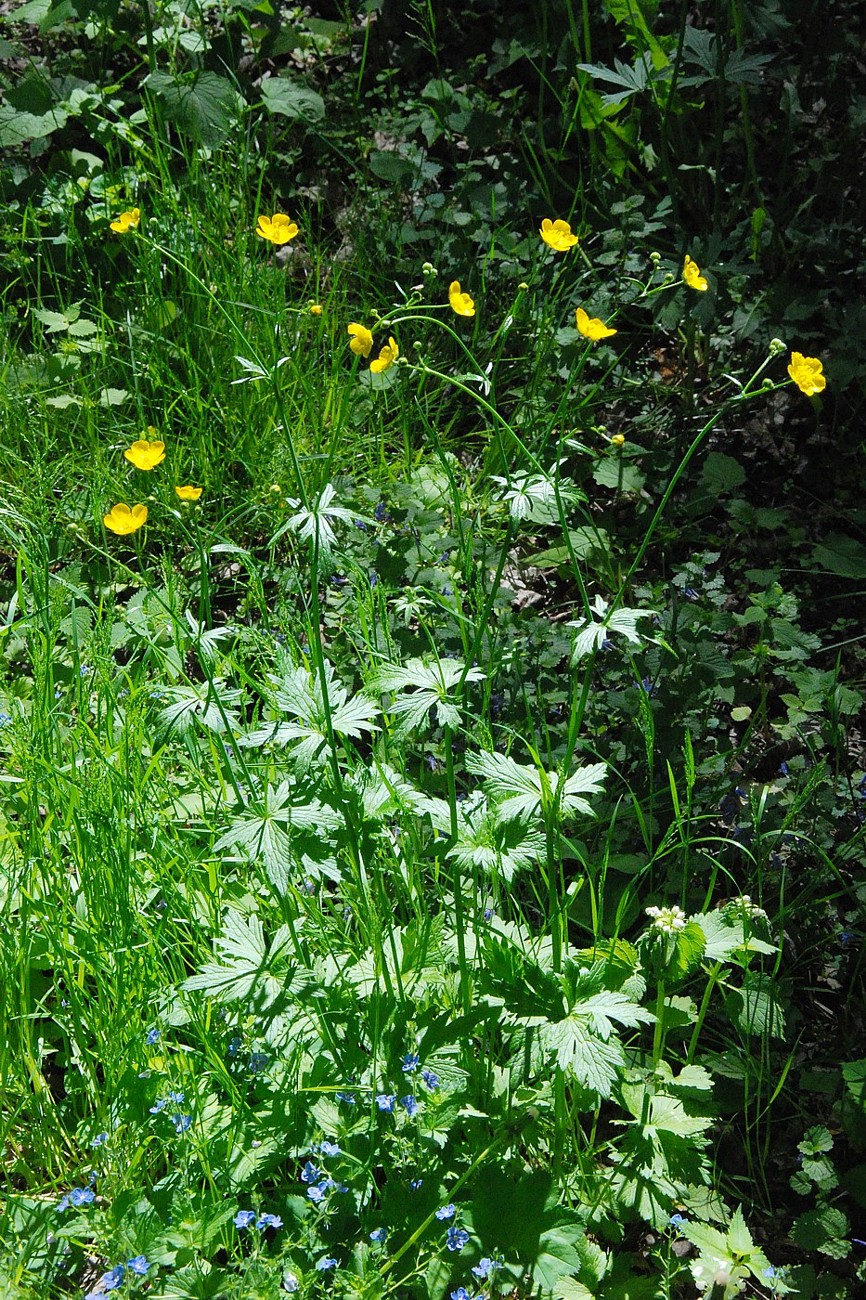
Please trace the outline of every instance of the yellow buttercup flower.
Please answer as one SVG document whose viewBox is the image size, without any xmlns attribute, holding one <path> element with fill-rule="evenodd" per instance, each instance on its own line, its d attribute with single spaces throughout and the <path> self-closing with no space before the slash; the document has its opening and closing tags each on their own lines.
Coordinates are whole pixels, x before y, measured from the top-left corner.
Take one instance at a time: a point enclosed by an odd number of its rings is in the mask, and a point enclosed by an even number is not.
<svg viewBox="0 0 866 1300">
<path fill-rule="evenodd" d="M 697 263 L 688 255 L 686 254 L 683 269 L 683 278 L 688 286 L 697 291 L 706 291 L 709 287 L 708 282 L 705 277 L 701 275 L 700 269 Z"/>
<path fill-rule="evenodd" d="M 461 291 L 460 281 L 454 280 L 449 287 L 449 302 L 453 310 L 457 315 L 465 317 L 475 317 L 475 303 L 469 294 Z"/>
<path fill-rule="evenodd" d="M 540 233 L 542 240 L 550 247 L 558 252 L 567 251 L 578 243 L 578 236 L 573 234 L 569 223 L 560 219 L 553 221 L 546 217 L 541 224 Z"/>
<path fill-rule="evenodd" d="M 821 392 L 826 388 L 826 378 L 823 373 L 822 363 L 819 359 L 805 356 L 798 352 L 792 352 L 791 361 L 787 368 L 787 372 L 798 388 L 807 396 L 811 396 Z"/>
<path fill-rule="evenodd" d="M 347 331 L 350 337 L 350 349 L 356 355 L 368 358 L 373 346 L 373 335 L 366 327 L 357 323 L 348 324 Z"/>
<path fill-rule="evenodd" d="M 596 341 L 615 335 L 618 330 L 606 327 L 600 318 L 590 318 L 584 308 L 580 307 L 576 309 L 576 324 L 578 330 L 585 338 Z"/>
<path fill-rule="evenodd" d="M 116 220 L 110 223 L 110 229 L 118 233 L 125 234 L 131 229 L 137 228 L 140 222 L 140 208 L 136 208 L 122 212 Z"/>
<path fill-rule="evenodd" d="M 323 308 L 321 304 L 317 303 L 312 303 L 309 307 L 309 314 L 316 316 L 321 316 L 323 312 Z"/>
<path fill-rule="evenodd" d="M 370 371 L 377 374 L 383 372 L 396 362 L 399 355 L 399 349 L 397 344 L 393 337 L 389 337 L 389 342 L 381 348 L 378 359 L 374 360 L 370 363 Z"/>
<path fill-rule="evenodd" d="M 624 445 L 626 440 L 624 435 L 620 433 L 612 436 L 610 440 L 611 444 L 619 448 L 620 448 Z"/>
<path fill-rule="evenodd" d="M 175 491 L 178 498 L 183 501 L 197 501 L 201 497 L 203 490 L 201 487 L 197 487 L 190 485 L 175 486 Z"/>
<path fill-rule="evenodd" d="M 163 441 L 150 441 L 140 438 L 124 451 L 125 458 L 141 471 L 150 471 L 165 459 L 165 445 Z"/>
<path fill-rule="evenodd" d="M 143 526 L 148 516 L 148 508 L 142 504 L 138 504 L 130 508 L 126 503 L 118 503 L 112 507 L 111 511 L 104 516 L 103 521 L 106 528 L 115 534 L 123 536 L 133 533 Z"/>
<path fill-rule="evenodd" d="M 283 213 L 274 213 L 273 217 L 259 215 L 256 230 L 256 234 L 277 246 L 283 246 L 298 235 L 299 229 L 296 223 Z"/>
</svg>

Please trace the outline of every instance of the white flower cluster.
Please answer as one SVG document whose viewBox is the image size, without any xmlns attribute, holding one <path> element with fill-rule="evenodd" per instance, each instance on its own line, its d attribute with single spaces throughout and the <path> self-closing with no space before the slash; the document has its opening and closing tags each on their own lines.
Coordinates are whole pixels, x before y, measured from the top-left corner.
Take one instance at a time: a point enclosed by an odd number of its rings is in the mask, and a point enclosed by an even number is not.
<svg viewBox="0 0 866 1300">
<path fill-rule="evenodd" d="M 685 928 L 687 921 L 686 915 L 679 906 L 673 905 L 672 907 L 662 908 L 651 906 L 646 909 L 646 914 L 653 919 L 653 928 L 668 934 L 674 934 Z"/>
</svg>

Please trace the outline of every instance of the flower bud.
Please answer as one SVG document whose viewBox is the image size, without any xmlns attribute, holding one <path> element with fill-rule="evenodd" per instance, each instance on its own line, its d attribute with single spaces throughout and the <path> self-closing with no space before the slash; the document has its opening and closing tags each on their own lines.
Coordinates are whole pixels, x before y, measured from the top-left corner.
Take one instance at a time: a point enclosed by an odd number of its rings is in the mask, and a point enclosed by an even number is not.
<svg viewBox="0 0 866 1300">
<path fill-rule="evenodd" d="M 529 287 L 528 283 L 522 280 L 518 285 L 519 291 L 523 292 L 528 291 Z"/>
<path fill-rule="evenodd" d="M 661 255 L 658 251 L 654 251 L 650 253 L 650 259 L 654 267 L 658 267 L 661 260 Z"/>
<path fill-rule="evenodd" d="M 435 278 L 439 275 L 437 269 L 429 261 L 422 263 L 422 274 L 426 277 Z"/>
<path fill-rule="evenodd" d="M 620 433 L 612 436 L 610 440 L 612 445 L 621 448 L 626 442 L 625 436 Z"/>
<path fill-rule="evenodd" d="M 769 351 L 771 356 L 775 356 L 786 351 L 786 344 L 780 339 L 776 337 L 770 340 Z"/>
</svg>

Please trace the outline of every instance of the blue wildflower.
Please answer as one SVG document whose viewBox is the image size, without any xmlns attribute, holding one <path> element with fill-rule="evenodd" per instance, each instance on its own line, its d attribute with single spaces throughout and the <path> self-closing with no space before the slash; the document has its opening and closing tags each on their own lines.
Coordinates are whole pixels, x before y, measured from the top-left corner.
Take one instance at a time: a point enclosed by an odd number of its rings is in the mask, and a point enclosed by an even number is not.
<svg viewBox="0 0 866 1300">
<path fill-rule="evenodd" d="M 446 1236 L 446 1247 L 451 1252 L 459 1252 L 468 1243 L 470 1234 L 466 1229 L 453 1226 L 448 1229 Z"/>
<path fill-rule="evenodd" d="M 12 717 L 4 711 L 0 711 L 0 729 L 4 728 L 12 723 Z"/>
<path fill-rule="evenodd" d="M 304 1165 L 299 1176 L 300 1181 L 309 1184 L 316 1182 L 320 1176 L 320 1170 L 308 1159 Z"/>
<path fill-rule="evenodd" d="M 145 1276 L 150 1268 L 150 1264 L 145 1255 L 141 1254 L 128 1260 L 126 1265 L 130 1272 L 138 1276 Z"/>
<path fill-rule="evenodd" d="M 418 1053 L 407 1053 L 403 1058 L 401 1068 L 404 1073 L 413 1073 L 417 1068 L 420 1060 Z"/>
<path fill-rule="evenodd" d="M 450 1293 L 450 1300 L 471 1300 L 469 1293 L 465 1287 L 461 1286 Z"/>
<path fill-rule="evenodd" d="M 308 1198 L 315 1204 L 319 1204 L 325 1199 L 327 1183 L 321 1183 L 309 1187 L 307 1191 Z"/>
<path fill-rule="evenodd" d="M 119 1288 L 123 1283 L 125 1275 L 125 1268 L 123 1264 L 119 1264 L 104 1273 L 97 1284 L 98 1288 L 86 1296 L 84 1300 L 98 1300 L 105 1294 Z"/>
<path fill-rule="evenodd" d="M 408 1095 L 399 1099 L 399 1103 L 405 1110 L 410 1118 L 414 1116 L 420 1108 L 417 1099 L 412 1095 Z"/>
<path fill-rule="evenodd" d="M 668 1221 L 669 1226 L 674 1227 L 678 1227 L 687 1221 L 682 1214 L 676 1213 L 671 1215 Z"/>
<path fill-rule="evenodd" d="M 146 1045 L 153 1045 L 158 1042 L 160 1035 L 160 1030 L 155 1027 L 148 1030 L 145 1039 Z"/>
<path fill-rule="evenodd" d="M 329 1140 L 324 1140 L 319 1143 L 318 1150 L 322 1155 L 331 1156 L 336 1156 L 341 1154 L 341 1149 L 338 1144 Z"/>
<path fill-rule="evenodd" d="M 260 1215 L 256 1223 L 256 1227 L 260 1232 L 268 1228 L 278 1229 L 283 1226 L 283 1222 L 280 1216 L 268 1213 Z"/>
<path fill-rule="evenodd" d="M 79 1207 L 83 1205 L 90 1204 L 95 1200 L 95 1192 L 89 1188 L 76 1188 L 71 1191 L 69 1195 L 69 1200 L 74 1207 Z"/>
<path fill-rule="evenodd" d="M 299 1290 L 300 1283 L 296 1275 L 290 1271 L 286 1271 L 283 1276 L 283 1289 L 289 1293 L 293 1293 Z"/>
<path fill-rule="evenodd" d="M 495 909 L 492 907 L 485 907 L 483 914 L 484 921 L 489 923 L 496 915 Z"/>
<path fill-rule="evenodd" d="M 446 1221 L 451 1219 L 455 1216 L 456 1208 L 452 1202 L 435 1210 L 435 1217 L 441 1221 Z"/>
<path fill-rule="evenodd" d="M 369 1237 L 370 1241 L 379 1244 L 384 1244 L 388 1236 L 388 1230 L 384 1227 L 380 1227 L 370 1232 Z"/>
<path fill-rule="evenodd" d="M 762 1270 L 762 1276 L 770 1280 L 776 1279 L 776 1270 L 774 1266 L 769 1265 Z"/>
<path fill-rule="evenodd" d="M 323 1272 L 337 1267 L 338 1263 L 337 1258 L 325 1256 L 318 1260 L 315 1266 L 317 1270 Z"/>
<path fill-rule="evenodd" d="M 175 1104 L 179 1105 L 183 1103 L 185 1099 L 185 1095 L 183 1091 L 169 1091 L 167 1100 Z"/>
<path fill-rule="evenodd" d="M 381 1093 L 375 1096 L 375 1103 L 379 1110 L 388 1113 L 393 1113 L 397 1097 L 393 1094 L 387 1094 Z"/>
<path fill-rule="evenodd" d="M 170 1116 L 177 1135 L 185 1133 L 190 1127 L 192 1123 L 192 1118 L 190 1114 L 177 1114 Z"/>
<path fill-rule="evenodd" d="M 167 1098 L 160 1098 L 150 1109 L 150 1114 L 157 1114 L 163 1111 L 167 1104 Z"/>
<path fill-rule="evenodd" d="M 472 1272 L 479 1280 L 483 1280 L 489 1277 L 496 1269 L 497 1265 L 495 1260 L 489 1257 L 483 1257 L 476 1265 L 472 1267 Z"/>
<path fill-rule="evenodd" d="M 264 1072 L 270 1062 L 270 1058 L 268 1054 L 262 1051 L 257 1051 L 250 1054 L 248 1068 L 250 1073 L 257 1074 Z"/>
<path fill-rule="evenodd" d="M 412 1192 L 419 1190 L 423 1184 L 423 1179 L 419 1178 L 410 1181 L 409 1187 Z"/>
<path fill-rule="evenodd" d="M 351 1106 L 355 1106 L 355 1097 L 353 1093 L 343 1091 L 335 1093 L 335 1098 L 338 1102 L 342 1102 L 347 1105 Z"/>
<path fill-rule="evenodd" d="M 239 1210 L 234 1217 L 233 1222 L 236 1227 L 240 1230 L 248 1228 L 256 1220 L 256 1213 L 252 1210 Z"/>
<path fill-rule="evenodd" d="M 422 1072 L 422 1078 L 429 1090 L 434 1091 L 439 1087 L 439 1078 L 432 1070 L 425 1068 Z"/>
<path fill-rule="evenodd" d="M 232 1037 L 227 1046 L 227 1053 L 231 1058 L 236 1057 L 243 1044 L 243 1039 L 239 1036 L 236 1035 Z"/>
<path fill-rule="evenodd" d="M 93 1148 L 97 1148 L 105 1144 L 108 1140 L 108 1132 L 103 1132 L 95 1136 L 90 1145 Z"/>
</svg>

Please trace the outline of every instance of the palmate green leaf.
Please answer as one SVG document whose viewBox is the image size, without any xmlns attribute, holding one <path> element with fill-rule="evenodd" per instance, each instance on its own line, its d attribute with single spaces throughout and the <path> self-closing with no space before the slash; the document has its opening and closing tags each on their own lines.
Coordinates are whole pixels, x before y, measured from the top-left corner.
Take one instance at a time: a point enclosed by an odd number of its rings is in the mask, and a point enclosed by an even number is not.
<svg viewBox="0 0 866 1300">
<path fill-rule="evenodd" d="M 558 1022 L 542 1025 L 539 1030 L 540 1039 L 547 1050 L 555 1054 L 558 1066 L 564 1072 L 572 1075 L 587 1088 L 604 1098 L 610 1097 L 614 1085 L 626 1064 L 624 1051 L 618 1037 L 605 1042 L 590 1031 L 585 1021 L 579 1016 L 572 1015 Z"/>
<path fill-rule="evenodd" d="M 476 791 L 458 806 L 458 838 L 447 855 L 468 871 L 478 867 L 487 872 L 499 874 L 509 884 L 518 872 L 538 862 L 545 854 L 546 840 L 540 832 L 528 828 L 519 821 L 503 822 L 489 807 L 483 793 Z"/>
<path fill-rule="evenodd" d="M 275 689 L 274 706 L 291 717 L 292 721 L 275 721 L 246 733 L 239 741 L 242 746 L 259 748 L 268 742 L 280 746 L 291 746 L 293 759 L 301 770 L 325 764 L 328 756 L 328 719 L 320 676 L 304 667 L 287 665 L 280 675 L 270 675 L 269 680 Z M 331 726 L 335 735 L 358 739 L 362 734 L 379 730 L 371 720 L 381 712 L 379 705 L 369 697 L 360 693 L 353 696 L 337 681 L 332 664 L 326 662 L 324 671 Z"/>
<path fill-rule="evenodd" d="M 262 858 L 270 882 L 283 894 L 288 887 L 292 867 L 295 861 L 290 835 L 284 827 L 314 828 L 323 838 L 343 825 L 341 819 L 334 810 L 311 797 L 300 803 L 291 802 L 295 792 L 289 782 L 285 781 L 275 788 L 267 784 L 260 799 L 251 801 L 214 845 L 215 853 L 235 846 L 252 859 Z"/>
<path fill-rule="evenodd" d="M 560 774 L 555 771 L 542 774 L 537 768 L 521 765 L 508 756 L 496 753 L 483 752 L 467 755 L 466 764 L 469 771 L 483 778 L 489 795 L 496 801 L 496 814 L 503 821 L 542 815 L 546 801 L 553 802 L 563 820 L 578 813 L 592 815 L 592 807 L 583 795 L 599 793 L 607 770 L 605 764 L 594 764 L 579 769 L 564 781 L 560 792 Z"/>
<path fill-rule="evenodd" d="M 161 710 L 158 715 L 161 727 L 169 734 L 185 735 L 196 722 L 204 729 L 218 733 L 224 731 L 227 726 L 233 729 L 239 725 L 239 715 L 234 707 L 241 702 L 244 693 L 239 689 L 228 687 L 223 679 L 215 678 L 210 682 L 180 686 L 167 686 L 162 688 L 162 693 L 172 699 L 172 703 Z"/>
<path fill-rule="evenodd" d="M 580 660 L 600 647 L 604 641 L 612 635 L 621 635 L 631 644 L 639 645 L 645 638 L 636 630 L 639 620 L 652 617 L 652 611 L 629 608 L 619 608 L 608 614 L 609 604 L 600 596 L 596 596 L 593 606 L 597 619 L 585 620 L 567 625 L 577 629 L 572 652 L 572 666 L 576 665 Z"/>
<path fill-rule="evenodd" d="M 201 991 L 222 1002 L 252 1000 L 263 1009 L 272 1005 L 281 994 L 299 990 L 311 982 L 310 973 L 290 968 L 290 959 L 293 951 L 291 935 L 287 926 L 280 926 L 268 947 L 262 925 L 257 915 L 246 917 L 234 911 L 228 911 L 223 924 L 223 933 L 214 941 L 219 960 L 206 964 L 199 973 L 186 980 L 181 987 L 187 991 Z"/>
<path fill-rule="evenodd" d="M 386 692 L 395 696 L 387 710 L 398 716 L 401 731 L 425 730 L 429 723 L 431 710 L 435 710 L 437 720 L 440 725 L 455 728 L 461 723 L 458 702 L 450 697 L 450 692 L 461 681 L 482 681 L 485 675 L 478 667 L 465 670 L 463 662 L 456 659 L 446 659 L 429 662 L 419 658 L 411 658 L 404 664 L 383 664 L 374 673 L 371 684 L 377 691 Z"/>
</svg>

